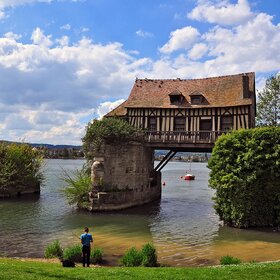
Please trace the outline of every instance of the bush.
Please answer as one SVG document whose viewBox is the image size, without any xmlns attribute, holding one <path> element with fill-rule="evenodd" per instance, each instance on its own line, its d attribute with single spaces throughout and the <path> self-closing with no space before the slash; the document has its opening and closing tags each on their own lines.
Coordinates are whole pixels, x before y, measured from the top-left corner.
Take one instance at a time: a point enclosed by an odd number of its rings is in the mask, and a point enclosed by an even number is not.
<svg viewBox="0 0 280 280">
<path fill-rule="evenodd" d="M 92 188 L 91 177 L 84 169 L 80 170 L 76 170 L 74 173 L 74 176 L 72 176 L 64 170 L 64 176 L 62 179 L 67 185 L 62 191 L 66 197 L 70 205 L 77 205 L 78 208 L 87 208 L 89 204 L 89 193 Z"/>
<path fill-rule="evenodd" d="M 157 260 L 157 256 L 155 247 L 150 243 L 146 243 L 148 244 L 143 245 L 142 249 L 139 251 L 133 247 L 126 251 L 125 255 L 123 256 L 121 260 L 121 264 L 128 267 L 141 266 L 141 265 L 145 267 L 154 267 L 158 266 Z"/>
<path fill-rule="evenodd" d="M 16 189 L 19 187 L 35 187 L 39 186 L 42 182 L 44 178 L 41 169 L 42 164 L 43 160 L 36 150 L 33 150 L 31 146 L 26 144 L 10 144 L 0 143 L 0 193 L 9 194 L 9 191 L 11 188 Z"/>
<path fill-rule="evenodd" d="M 280 226 L 280 127 L 267 127 L 245 130 L 243 129 L 229 133 L 220 137 L 216 142 L 208 166 L 211 170 L 209 183 L 212 188 L 216 190 L 214 201 L 214 207 L 221 220 L 230 225 L 238 227 L 267 226 Z"/>
<path fill-rule="evenodd" d="M 140 266 L 142 262 L 142 253 L 138 251 L 135 247 L 133 247 L 126 251 L 126 252 L 124 256 L 122 257 L 121 262 L 122 265 L 128 267 Z"/>
<path fill-rule="evenodd" d="M 101 264 L 103 260 L 103 251 L 99 248 L 93 248 L 95 249 L 91 250 L 90 261 L 90 263 L 95 264 Z"/>
<path fill-rule="evenodd" d="M 64 260 L 68 260 L 72 262 L 82 262 L 82 249 L 80 245 L 74 245 L 74 246 L 66 248 L 63 252 L 63 258 Z"/>
<path fill-rule="evenodd" d="M 140 131 L 140 130 L 130 125 L 125 121 L 121 119 L 117 118 L 104 118 L 101 120 L 94 120 L 87 125 L 86 130 L 86 135 L 82 138 L 83 144 L 83 148 L 85 155 L 88 160 L 92 160 L 93 156 L 93 152 L 99 150 L 102 144 L 106 143 L 109 144 L 113 144 L 122 143 L 131 140 L 135 140 Z"/>
<path fill-rule="evenodd" d="M 237 258 L 235 258 L 231 256 L 228 255 L 226 256 L 221 257 L 220 262 L 221 265 L 225 265 L 240 264 L 241 262 L 241 260 Z"/>
<path fill-rule="evenodd" d="M 63 254 L 63 251 L 60 244 L 58 240 L 55 240 L 54 242 L 47 246 L 47 247 L 45 251 L 45 254 L 44 254 L 46 258 L 54 258 L 56 257 L 61 258 Z"/>
<path fill-rule="evenodd" d="M 157 265 L 157 256 L 155 247 L 152 244 L 148 243 L 143 246 L 141 251 L 142 257 L 142 263 L 141 261 L 142 266 L 147 267 L 156 267 Z"/>
</svg>

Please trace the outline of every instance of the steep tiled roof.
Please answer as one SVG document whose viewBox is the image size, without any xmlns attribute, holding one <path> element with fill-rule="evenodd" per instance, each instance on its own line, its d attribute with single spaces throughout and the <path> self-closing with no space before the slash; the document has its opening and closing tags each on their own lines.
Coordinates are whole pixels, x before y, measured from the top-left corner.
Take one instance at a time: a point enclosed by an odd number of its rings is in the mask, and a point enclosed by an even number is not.
<svg viewBox="0 0 280 280">
<path fill-rule="evenodd" d="M 126 108 L 132 107 L 153 108 L 178 108 L 219 107 L 233 106 L 246 105 L 252 105 L 255 92 L 255 73 L 244 73 L 246 74 L 241 74 L 208 78 L 187 80 L 179 79 L 154 80 L 148 79 L 136 79 L 135 83 L 127 100 L 117 108 L 109 113 L 107 116 L 118 115 L 126 113 Z M 182 105 L 170 105 L 170 95 L 174 94 L 174 92 L 179 92 L 186 98 Z M 194 93 L 203 95 L 206 100 L 206 102 L 200 105 L 191 105 L 191 97 Z M 249 93 L 244 93 L 244 84 L 246 89 L 246 82 L 248 86 Z M 244 98 L 244 96 L 249 96 L 253 98 Z"/>
<path fill-rule="evenodd" d="M 127 101 L 125 101 L 122 103 L 114 109 L 105 115 L 105 117 L 123 116 L 125 116 L 127 112 L 126 105 Z"/>
</svg>

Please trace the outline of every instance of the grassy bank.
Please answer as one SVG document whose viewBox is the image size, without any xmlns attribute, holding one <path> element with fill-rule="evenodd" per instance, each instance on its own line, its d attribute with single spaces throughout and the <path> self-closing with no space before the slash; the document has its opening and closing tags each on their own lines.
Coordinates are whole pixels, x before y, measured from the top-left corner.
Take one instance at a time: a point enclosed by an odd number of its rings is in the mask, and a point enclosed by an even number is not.
<svg viewBox="0 0 280 280">
<path fill-rule="evenodd" d="M 81 267 L 73 268 L 63 268 L 60 264 L 54 263 L 45 263 L 26 260 L 21 260 L 1 258 L 0 261 L 0 280 L 11 280 L 15 279 L 20 280 L 30 280 L 36 279 L 40 280 L 59 279 L 69 280 L 104 279 L 131 279 L 135 280 L 140 279 L 207 279 L 232 279 L 252 280 L 267 279 L 279 279 L 280 275 L 280 263 L 247 264 L 232 266 L 193 268 L 142 268 L 100 267 L 95 267 L 85 268 Z"/>
</svg>

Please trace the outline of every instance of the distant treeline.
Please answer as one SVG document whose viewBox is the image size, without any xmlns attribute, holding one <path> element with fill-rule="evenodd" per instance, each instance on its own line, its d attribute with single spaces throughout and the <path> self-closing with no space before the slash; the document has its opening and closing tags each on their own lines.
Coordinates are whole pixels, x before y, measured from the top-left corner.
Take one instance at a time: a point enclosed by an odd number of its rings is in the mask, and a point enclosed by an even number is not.
<svg viewBox="0 0 280 280">
<path fill-rule="evenodd" d="M 192 153 L 185 154 L 179 153 L 179 154 L 173 157 L 171 161 L 175 161 L 192 162 L 207 162 L 211 155 L 209 153 L 201 154 L 190 154 Z M 159 161 L 163 159 L 165 155 L 166 154 L 157 154 L 157 152 L 155 152 L 155 160 L 157 160 Z"/>
<path fill-rule="evenodd" d="M 67 159 L 84 158 L 84 154 L 82 149 L 81 147 L 79 148 L 73 147 L 69 148 L 63 147 L 65 148 L 51 148 L 39 146 L 40 147 L 34 147 L 34 149 L 38 150 L 40 153 L 44 158 L 63 159 Z"/>
<path fill-rule="evenodd" d="M 82 146 L 68 145 L 56 145 L 48 144 L 28 143 L 23 143 L 7 141 L 1 141 L 0 139 L 0 143 L 11 144 L 26 144 L 30 146 L 35 150 L 36 150 L 45 158 L 53 158 L 58 159 L 56 158 L 67 159 L 84 158 L 84 154 L 83 151 Z"/>
</svg>

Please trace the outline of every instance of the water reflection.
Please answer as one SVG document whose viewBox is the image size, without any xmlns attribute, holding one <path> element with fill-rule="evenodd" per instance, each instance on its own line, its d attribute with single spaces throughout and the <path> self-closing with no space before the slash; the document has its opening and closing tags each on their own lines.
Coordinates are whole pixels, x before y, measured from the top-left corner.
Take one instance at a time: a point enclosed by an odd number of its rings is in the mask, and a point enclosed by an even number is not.
<svg viewBox="0 0 280 280">
<path fill-rule="evenodd" d="M 144 206 L 121 211 L 117 213 L 113 212 L 92 214 L 84 211 L 77 211 L 68 205 L 60 189 L 63 185 L 61 178 L 62 167 L 70 172 L 77 168 L 81 167 L 84 162 L 77 160 L 51 160 L 46 163 L 46 175 L 47 179 L 39 197 L 24 197 L 14 200 L 0 201 L 0 252 L 4 253 L 9 256 L 42 257 L 47 244 L 58 238 L 64 247 L 70 245 L 79 244 L 79 236 L 83 227 L 88 225 L 95 238 L 95 245 L 104 248 L 107 258 L 112 264 L 116 264 L 119 257 L 128 248 L 132 246 L 139 248 L 146 242 L 153 241 L 157 248 L 160 262 L 176 266 L 217 264 L 221 256 L 228 254 L 239 257 L 243 260 L 272 260 L 280 258 L 280 236 L 278 232 L 272 232 L 252 230 L 242 230 L 219 226 L 219 221 L 214 211 L 212 202 L 213 190 L 208 188 L 208 170 L 205 163 L 192 164 L 192 171 L 196 176 L 196 181 L 185 181 L 181 179 L 187 167 L 184 163 L 173 162 L 168 164 L 163 171 L 162 177 L 165 184 L 162 191 L 162 200 Z"/>
</svg>

